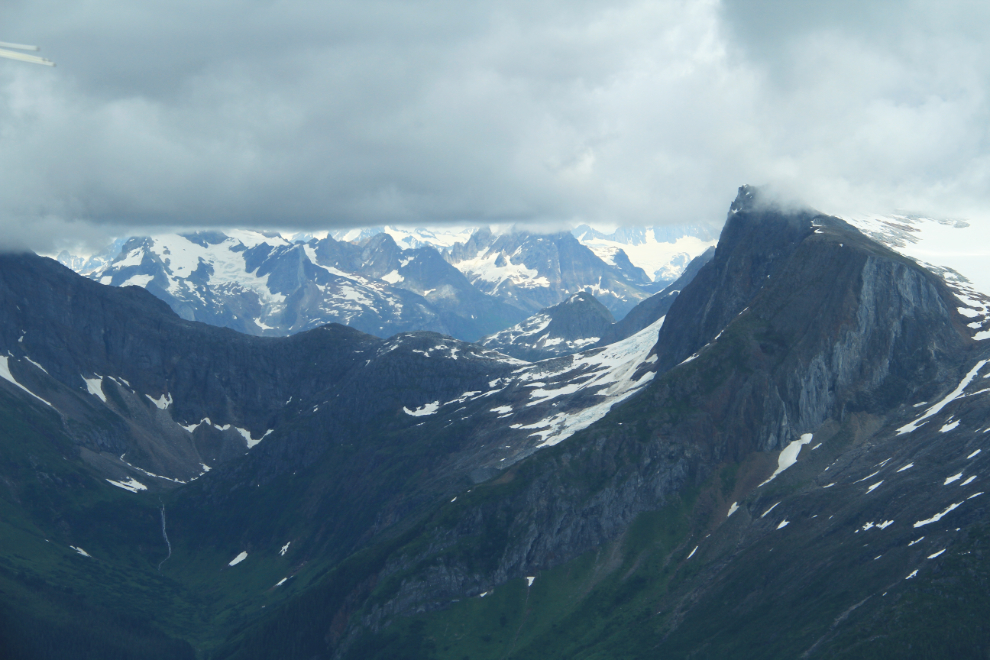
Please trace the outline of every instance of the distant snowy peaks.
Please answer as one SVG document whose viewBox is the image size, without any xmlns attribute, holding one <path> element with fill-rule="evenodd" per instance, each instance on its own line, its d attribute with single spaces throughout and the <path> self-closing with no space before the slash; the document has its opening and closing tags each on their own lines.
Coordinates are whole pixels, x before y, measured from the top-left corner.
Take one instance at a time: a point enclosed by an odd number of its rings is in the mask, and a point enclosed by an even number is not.
<svg viewBox="0 0 990 660">
<path fill-rule="evenodd" d="M 100 254 L 86 259 L 62 252 L 57 259 L 63 264 L 108 286 L 141 286 L 168 304 L 181 317 L 256 335 L 287 335 L 336 322 L 382 337 L 417 330 L 433 331 L 472 341 L 499 331 L 531 315 L 566 300 L 579 291 L 589 291 L 617 319 L 682 272 L 690 258 L 714 242 L 703 227 L 657 228 L 622 228 L 608 234 L 583 226 L 571 233 L 537 234 L 524 231 L 493 232 L 489 227 L 446 227 L 406 228 L 387 226 L 290 236 L 274 232 L 243 230 L 205 231 L 147 236 L 116 241 Z"/>
<path fill-rule="evenodd" d="M 333 231 L 328 234 L 336 240 L 360 244 L 375 236 L 383 233 L 389 235 L 400 248 L 407 249 L 415 249 L 423 247 L 431 247 L 441 250 L 449 248 L 458 243 L 466 242 L 478 228 L 460 226 L 421 228 L 409 228 L 390 226 L 346 229 Z"/>
<path fill-rule="evenodd" d="M 704 226 L 681 225 L 665 227 L 622 227 L 608 236 L 586 226 L 578 227 L 573 232 L 580 242 L 588 247 L 603 261 L 621 268 L 633 267 L 642 269 L 651 281 L 662 285 L 652 290 L 657 291 L 680 276 L 690 261 L 717 243 L 717 233 Z"/>
</svg>

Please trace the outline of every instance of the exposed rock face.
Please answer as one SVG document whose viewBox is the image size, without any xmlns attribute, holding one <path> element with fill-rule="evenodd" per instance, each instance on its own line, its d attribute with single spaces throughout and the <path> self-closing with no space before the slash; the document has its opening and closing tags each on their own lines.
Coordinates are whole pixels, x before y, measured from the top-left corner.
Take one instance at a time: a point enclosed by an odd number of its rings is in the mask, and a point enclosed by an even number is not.
<svg viewBox="0 0 990 660">
<path fill-rule="evenodd" d="M 614 323 L 611 313 L 589 293 L 579 292 L 558 305 L 545 309 L 521 323 L 483 339 L 479 343 L 484 346 L 522 360 L 531 362 L 558 356 L 575 353 L 596 344 Z"/>
<path fill-rule="evenodd" d="M 772 207 L 762 207 L 754 189 L 743 188 L 732 209 L 716 254 L 672 304 L 655 350 L 662 377 L 604 422 L 513 469 L 511 487 L 494 487 L 501 495 L 466 503 L 455 521 L 437 526 L 429 550 L 394 560 L 380 577 L 396 571 L 406 576 L 394 598 L 370 609 L 360 625 L 377 628 L 399 613 L 446 606 L 450 599 L 480 593 L 508 579 L 551 567 L 615 537 L 639 513 L 661 507 L 669 497 L 690 484 L 700 484 L 725 460 L 741 461 L 754 452 L 776 450 L 831 421 L 837 424 L 854 412 L 881 416 L 905 401 L 946 392 L 960 377 L 961 361 L 971 343 L 948 288 L 933 274 L 873 243 L 840 221 L 810 213 L 785 214 Z M 470 538 L 492 538 L 495 529 L 499 540 L 485 568 L 446 559 L 436 564 L 427 559 Z M 409 574 L 411 564 L 430 567 Z"/>
</svg>

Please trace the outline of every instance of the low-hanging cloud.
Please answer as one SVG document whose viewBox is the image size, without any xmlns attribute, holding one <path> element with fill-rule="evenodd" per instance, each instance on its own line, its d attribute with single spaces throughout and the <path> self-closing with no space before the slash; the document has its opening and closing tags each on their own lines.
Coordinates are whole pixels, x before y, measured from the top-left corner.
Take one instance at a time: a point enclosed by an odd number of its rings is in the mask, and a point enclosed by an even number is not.
<svg viewBox="0 0 990 660">
<path fill-rule="evenodd" d="M 0 61 L 0 224 L 6 244 L 49 250 L 56 242 L 168 226 L 242 226 L 316 229 L 363 224 L 468 222 L 653 224 L 721 221 L 738 185 L 769 183 L 826 211 L 909 209 L 981 219 L 990 200 L 987 90 L 990 50 L 977 30 L 990 16 L 978 3 L 812 3 L 728 1 L 652 2 L 267 2 L 232 0 L 204 3 L 41 1 L 6 6 L 2 40 L 38 42 L 57 69 Z"/>
</svg>

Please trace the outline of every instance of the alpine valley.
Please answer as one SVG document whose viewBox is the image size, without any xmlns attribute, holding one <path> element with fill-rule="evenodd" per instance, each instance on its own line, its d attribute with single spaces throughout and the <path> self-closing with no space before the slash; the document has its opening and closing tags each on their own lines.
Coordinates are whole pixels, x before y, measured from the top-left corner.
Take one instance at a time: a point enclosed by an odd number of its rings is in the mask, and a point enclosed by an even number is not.
<svg viewBox="0 0 990 660">
<path fill-rule="evenodd" d="M 360 234 L 291 237 L 235 231 L 129 238 L 91 260 L 5 253 L 0 263 L 0 655 L 13 658 L 230 659 L 909 658 L 990 656 L 990 492 L 990 306 L 981 270 L 936 259 L 924 240 L 973 240 L 967 223 L 905 216 L 845 218 L 781 207 L 746 185 L 733 201 L 715 247 L 704 232 L 660 229 L 540 234 L 482 229 L 419 232 L 382 228 Z"/>
</svg>

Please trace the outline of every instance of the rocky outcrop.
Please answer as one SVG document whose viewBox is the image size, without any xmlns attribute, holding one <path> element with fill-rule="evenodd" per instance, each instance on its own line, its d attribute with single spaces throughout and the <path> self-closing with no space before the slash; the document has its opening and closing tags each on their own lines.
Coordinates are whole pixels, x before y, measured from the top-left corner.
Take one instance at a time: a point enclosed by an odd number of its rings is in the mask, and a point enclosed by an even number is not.
<svg viewBox="0 0 990 660">
<path fill-rule="evenodd" d="M 830 421 L 839 422 L 858 411 L 880 416 L 905 401 L 946 392 L 958 379 L 970 340 L 947 287 L 931 273 L 872 242 L 838 220 L 809 212 L 787 213 L 762 203 L 753 189 L 743 188 L 733 207 L 716 254 L 672 305 L 655 350 L 662 375 L 644 392 L 583 433 L 516 466 L 501 478 L 478 488 L 431 529 L 428 546 L 410 554 L 398 553 L 377 579 L 400 584 L 390 597 L 376 600 L 352 630 L 383 627 L 393 615 L 445 607 L 452 599 L 475 595 L 508 580 L 554 566 L 616 537 L 641 512 L 657 509 L 686 486 L 703 483 L 721 463 L 741 461 L 755 452 L 775 450 Z M 459 563 L 453 550 L 468 543 L 481 548 Z"/>
</svg>

